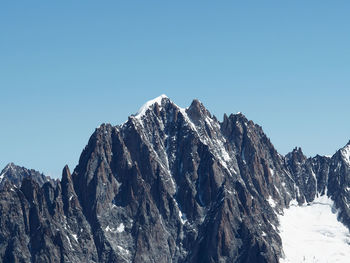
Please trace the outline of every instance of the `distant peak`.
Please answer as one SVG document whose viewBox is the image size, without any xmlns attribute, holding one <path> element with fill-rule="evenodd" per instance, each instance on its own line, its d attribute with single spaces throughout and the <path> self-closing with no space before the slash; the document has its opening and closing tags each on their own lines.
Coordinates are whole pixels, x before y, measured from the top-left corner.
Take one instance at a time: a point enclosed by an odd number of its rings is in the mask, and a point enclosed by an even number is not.
<svg viewBox="0 0 350 263">
<path fill-rule="evenodd" d="M 226 122 L 229 119 L 233 120 L 235 122 L 240 121 L 238 122 L 244 123 L 248 123 L 249 121 L 245 115 L 241 112 L 237 112 L 236 114 L 232 114 L 232 112 L 228 117 L 225 113 L 224 116 L 224 122 L 226 118 Z"/>
<path fill-rule="evenodd" d="M 211 117 L 211 115 L 207 109 L 204 106 L 198 99 L 194 99 L 191 104 L 189 108 L 188 107 L 187 112 L 191 118 L 191 119 L 196 121 L 200 119 L 201 119 L 201 117 L 206 115 Z"/>
<path fill-rule="evenodd" d="M 307 158 L 304 154 L 301 148 L 296 146 L 293 150 L 286 155 L 287 159 L 290 159 L 300 163 L 304 162 Z"/>
<path fill-rule="evenodd" d="M 5 166 L 10 168 L 16 166 L 13 162 L 11 162 L 7 164 L 7 165 Z"/>
<path fill-rule="evenodd" d="M 135 116 L 135 117 L 139 118 L 143 116 L 149 108 L 155 104 L 158 104 L 160 107 L 162 104 L 163 99 L 170 99 L 164 94 L 161 95 L 153 99 L 148 101 L 140 108 Z"/>
<path fill-rule="evenodd" d="M 303 154 L 301 147 L 299 147 L 295 146 L 293 150 L 293 152 L 299 153 Z"/>
<path fill-rule="evenodd" d="M 235 114 L 232 115 L 243 117 L 245 117 L 245 116 L 242 112 L 238 112 Z"/>
<path fill-rule="evenodd" d="M 197 111 L 201 111 L 202 106 L 203 107 L 201 102 L 197 99 L 194 99 L 191 104 L 189 108 L 190 109 L 195 109 Z"/>
<path fill-rule="evenodd" d="M 11 162 L 7 164 L 3 170 L 3 173 L 8 172 L 6 171 L 16 168 L 14 167 L 18 167 L 12 162 Z"/>
</svg>

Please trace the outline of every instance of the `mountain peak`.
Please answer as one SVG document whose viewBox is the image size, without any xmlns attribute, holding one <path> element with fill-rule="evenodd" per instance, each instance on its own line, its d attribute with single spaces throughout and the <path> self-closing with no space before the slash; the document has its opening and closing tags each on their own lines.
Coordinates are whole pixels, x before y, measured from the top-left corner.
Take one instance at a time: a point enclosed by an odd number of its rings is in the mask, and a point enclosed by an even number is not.
<svg viewBox="0 0 350 263">
<path fill-rule="evenodd" d="M 71 178 L 71 173 L 69 168 L 68 165 L 65 165 L 64 169 L 63 167 L 62 176 L 62 180 L 64 180 L 68 178 Z"/>
<path fill-rule="evenodd" d="M 39 185 L 43 185 L 46 181 L 50 181 L 51 180 L 47 178 L 41 173 L 32 169 L 28 169 L 24 167 L 19 166 L 11 162 L 11 163 L 7 164 L 3 170 L 1 171 L 0 178 L 0 189 L 2 188 L 6 181 L 9 181 L 15 185 L 19 187 L 21 184 L 22 180 L 26 177 L 32 177 Z"/>
<path fill-rule="evenodd" d="M 160 106 L 162 105 L 163 100 L 167 100 L 170 101 L 170 99 L 164 94 L 161 95 L 153 99 L 146 102 L 138 111 L 135 116 L 137 118 L 141 118 L 147 111 L 150 108 L 154 105 L 157 104 Z"/>
<path fill-rule="evenodd" d="M 303 154 L 303 152 L 301 148 L 302 147 L 296 147 L 298 146 L 294 147 L 293 151 L 291 152 L 299 154 Z"/>
<path fill-rule="evenodd" d="M 16 165 L 12 162 L 11 162 L 7 164 L 3 170 L 4 171 L 8 171 L 6 170 L 12 169 L 17 166 L 18 165 Z"/>
<path fill-rule="evenodd" d="M 9 172 L 10 171 L 15 170 L 17 168 L 23 168 L 16 165 L 12 162 L 11 162 L 7 164 L 4 168 L 1 173 L 0 180 L 1 181 L 5 174 Z"/>
<path fill-rule="evenodd" d="M 307 158 L 304 154 L 301 148 L 302 147 L 294 147 L 294 149 L 286 155 L 286 157 L 289 161 L 290 160 L 295 163 L 303 163 Z"/>
<path fill-rule="evenodd" d="M 192 119 L 196 121 L 200 119 L 202 117 L 200 116 L 206 115 L 211 117 L 211 115 L 207 109 L 205 107 L 198 99 L 194 99 L 191 104 L 187 111 L 191 118 Z"/>
</svg>

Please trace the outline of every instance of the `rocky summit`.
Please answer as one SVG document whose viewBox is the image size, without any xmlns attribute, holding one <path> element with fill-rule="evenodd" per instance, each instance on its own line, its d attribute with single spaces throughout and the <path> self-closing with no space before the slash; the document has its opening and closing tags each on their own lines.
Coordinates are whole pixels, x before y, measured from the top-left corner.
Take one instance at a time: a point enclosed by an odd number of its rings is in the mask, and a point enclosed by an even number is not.
<svg viewBox="0 0 350 263">
<path fill-rule="evenodd" d="M 319 196 L 327 196 L 333 200 L 339 219 L 345 226 L 350 227 L 350 143 L 330 157 L 318 156 L 308 159 L 298 147 L 284 157 L 278 153 L 260 126 L 247 119 L 242 113 L 225 115 L 221 123 L 198 100 L 194 100 L 188 108 L 180 108 L 164 95 L 145 104 L 135 115 L 131 115 L 124 124 L 115 126 L 103 124 L 95 130 L 82 153 L 78 164 L 72 173 L 67 166 L 63 168 L 62 178 L 54 183 L 39 173 L 9 164 L 2 172 L 0 178 L 0 258 L 2 262 L 195 262 L 273 262 L 279 262 L 284 255 L 281 237 L 278 229 L 279 221 L 278 217 L 291 202 L 301 205 L 310 203 Z"/>
<path fill-rule="evenodd" d="M 50 178 L 39 172 L 32 169 L 30 170 L 23 167 L 18 166 L 13 163 L 9 163 L 0 173 L 0 189 L 2 189 L 7 182 L 8 182 L 17 188 L 20 187 L 22 182 L 24 178 L 29 177 L 30 177 L 34 180 L 41 186 L 46 182 L 50 182 L 54 184 L 55 182 Z"/>
</svg>

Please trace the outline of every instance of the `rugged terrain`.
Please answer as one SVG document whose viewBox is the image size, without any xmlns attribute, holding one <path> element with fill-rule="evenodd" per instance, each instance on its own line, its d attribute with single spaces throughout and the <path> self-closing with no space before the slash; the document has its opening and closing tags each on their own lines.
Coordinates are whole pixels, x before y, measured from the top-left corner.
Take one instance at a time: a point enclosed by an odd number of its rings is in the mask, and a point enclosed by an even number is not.
<svg viewBox="0 0 350 263">
<path fill-rule="evenodd" d="M 350 228 L 350 145 L 346 145 L 331 157 L 317 156 L 313 158 L 306 158 L 299 147 L 285 156 L 279 154 L 261 128 L 241 114 L 225 115 L 221 123 L 196 99 L 187 109 L 180 108 L 164 95 L 147 103 L 123 124 L 115 126 L 104 124 L 95 130 L 82 153 L 78 164 L 72 174 L 67 166 L 63 170 L 62 179 L 57 182 L 51 181 L 33 171 L 25 173 L 18 169 L 18 175 L 7 166 L 1 174 L 0 209 L 0 257 L 3 262 L 206 262 L 278 262 L 283 255 L 282 243 L 278 230 L 278 217 L 293 199 L 300 204 L 312 202 L 317 196 L 326 195 L 332 199 L 339 212 L 339 219 Z"/>
</svg>

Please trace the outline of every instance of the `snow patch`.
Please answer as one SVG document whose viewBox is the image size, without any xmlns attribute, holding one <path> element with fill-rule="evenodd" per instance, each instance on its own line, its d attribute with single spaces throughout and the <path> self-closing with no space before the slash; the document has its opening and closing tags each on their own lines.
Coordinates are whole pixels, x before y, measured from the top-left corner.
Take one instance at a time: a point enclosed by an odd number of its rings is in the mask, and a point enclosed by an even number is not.
<svg viewBox="0 0 350 263">
<path fill-rule="evenodd" d="M 71 250 L 74 250 L 72 244 L 71 245 L 71 241 L 69 237 L 70 236 L 66 236 L 66 238 L 68 242 L 68 244 Z"/>
<path fill-rule="evenodd" d="M 125 229 L 125 227 L 123 223 L 122 223 L 117 227 L 116 232 L 120 233 L 124 231 Z"/>
<path fill-rule="evenodd" d="M 269 197 L 267 200 L 272 208 L 275 208 L 276 207 L 276 203 L 274 199 L 270 196 Z"/>
<path fill-rule="evenodd" d="M 146 112 L 150 107 L 157 103 L 160 107 L 163 98 L 169 98 L 164 94 L 154 99 L 148 101 L 140 108 L 135 116 L 138 119 L 140 119 Z"/>
<path fill-rule="evenodd" d="M 178 107 L 179 109 L 179 110 L 183 116 L 184 117 L 185 123 L 186 123 L 190 126 L 193 131 L 195 131 L 199 136 L 199 133 L 196 127 L 192 121 L 191 121 L 186 112 L 186 109 Z"/>
<path fill-rule="evenodd" d="M 350 236 L 349 231 L 342 223 L 337 220 L 337 214 L 332 212 L 334 203 L 331 199 L 324 195 L 315 199 L 310 205 L 297 206 L 295 201 L 291 202 L 290 207 L 284 210 L 284 214 L 279 216 L 280 225 L 279 230 L 282 241 L 283 248 L 285 256 L 281 261 L 282 263 L 299 262 L 349 262 L 350 252 Z"/>
<path fill-rule="evenodd" d="M 78 243 L 78 239 L 76 234 L 72 234 L 72 236 L 77 243 Z"/>
<path fill-rule="evenodd" d="M 185 213 L 182 213 L 182 212 L 178 203 L 176 199 L 174 197 L 173 199 L 175 203 L 176 208 L 177 206 L 178 211 L 178 215 L 180 220 L 182 224 L 185 224 L 187 222 L 187 218 Z"/>
<path fill-rule="evenodd" d="M 350 165 L 350 145 L 345 146 L 342 150 L 341 148 L 341 154 L 343 158 L 343 159 L 349 167 Z"/>
<path fill-rule="evenodd" d="M 118 249 L 123 255 L 128 256 L 130 254 L 129 250 L 125 249 L 122 247 L 118 245 L 117 246 Z"/>
<path fill-rule="evenodd" d="M 186 214 L 185 213 L 181 213 L 183 212 L 179 209 L 178 211 L 180 212 L 178 212 L 180 220 L 182 224 L 185 224 L 187 220 Z"/>
<path fill-rule="evenodd" d="M 123 223 L 122 223 L 115 229 L 116 228 L 111 228 L 108 224 L 107 227 L 106 226 L 105 231 L 113 233 L 121 233 L 125 231 L 125 227 Z"/>
<path fill-rule="evenodd" d="M 233 169 L 229 169 L 229 165 L 231 161 L 230 155 L 229 154 L 225 148 L 224 143 L 227 141 L 223 138 L 215 138 L 215 137 L 210 140 L 209 141 L 199 134 L 198 134 L 201 141 L 206 145 L 210 146 L 211 150 L 214 151 L 215 155 L 218 156 L 218 160 L 223 167 L 230 173 L 232 172 L 235 173 L 237 172 Z M 211 127 L 213 131 L 217 131 L 216 130 L 213 126 L 218 126 L 215 128 L 220 129 L 220 128 L 217 122 L 207 116 L 205 120 L 205 121 L 209 127 Z"/>
<path fill-rule="evenodd" d="M 114 232 L 111 230 L 113 229 L 109 227 L 109 225 L 107 225 L 107 228 L 106 226 L 105 231 L 107 231 Z"/>
</svg>

